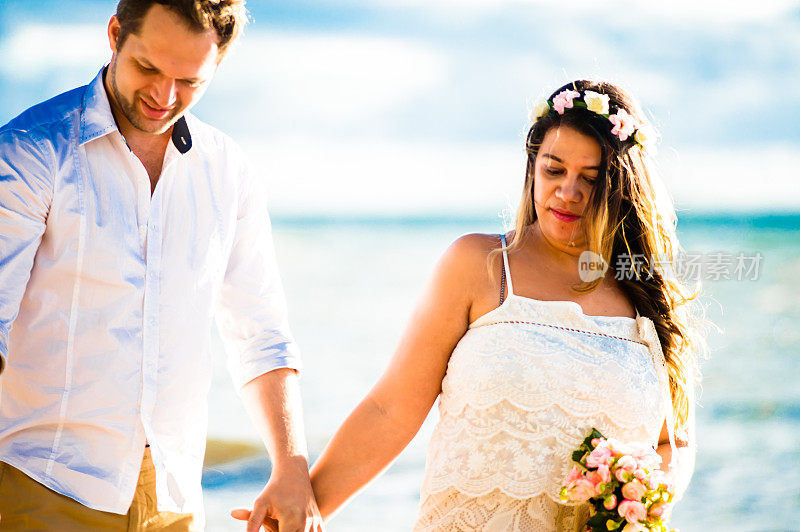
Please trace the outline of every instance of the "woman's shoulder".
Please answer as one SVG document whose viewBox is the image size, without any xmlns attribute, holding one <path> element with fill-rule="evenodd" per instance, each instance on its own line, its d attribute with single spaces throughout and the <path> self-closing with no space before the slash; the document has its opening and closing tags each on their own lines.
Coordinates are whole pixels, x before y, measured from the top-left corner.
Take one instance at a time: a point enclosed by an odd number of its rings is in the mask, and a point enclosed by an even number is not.
<svg viewBox="0 0 800 532">
<path fill-rule="evenodd" d="M 480 263 L 485 265 L 488 258 L 491 253 L 501 248 L 501 238 L 499 234 L 470 233 L 461 236 L 452 243 L 444 253 L 444 258 L 455 263 L 465 266 Z"/>
<path fill-rule="evenodd" d="M 457 281 L 463 288 L 475 289 L 479 292 L 486 289 L 488 285 L 496 284 L 500 279 L 495 280 L 491 274 L 493 264 L 492 253 L 501 249 L 501 239 L 499 234 L 470 233 L 460 237 L 451 244 L 444 253 L 440 262 L 440 266 L 453 281 Z"/>
</svg>

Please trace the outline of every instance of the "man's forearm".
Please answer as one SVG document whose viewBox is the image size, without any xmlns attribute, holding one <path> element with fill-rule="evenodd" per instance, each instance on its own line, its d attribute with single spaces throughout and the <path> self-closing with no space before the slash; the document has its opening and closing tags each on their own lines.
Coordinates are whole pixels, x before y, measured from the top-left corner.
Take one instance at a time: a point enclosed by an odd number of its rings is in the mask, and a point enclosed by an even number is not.
<svg viewBox="0 0 800 532">
<path fill-rule="evenodd" d="M 302 418 L 302 405 L 298 378 L 294 369 L 282 368 L 264 374 L 245 384 L 241 391 L 243 401 L 264 443 L 273 465 L 273 470 L 279 470 L 296 467 L 308 468 L 308 454 Z"/>
<path fill-rule="evenodd" d="M 268 372 L 245 384 L 241 391 L 242 398 L 265 445 L 272 463 L 272 470 L 269 481 L 254 503 L 252 509 L 235 509 L 230 513 L 233 517 L 247 521 L 247 532 L 255 532 L 264 527 L 270 530 L 306 530 L 311 524 L 311 530 L 318 532 L 322 530 L 322 520 L 318 511 L 309 480 L 307 446 L 303 429 L 301 401 L 298 379 L 294 369 L 283 368 Z"/>
</svg>

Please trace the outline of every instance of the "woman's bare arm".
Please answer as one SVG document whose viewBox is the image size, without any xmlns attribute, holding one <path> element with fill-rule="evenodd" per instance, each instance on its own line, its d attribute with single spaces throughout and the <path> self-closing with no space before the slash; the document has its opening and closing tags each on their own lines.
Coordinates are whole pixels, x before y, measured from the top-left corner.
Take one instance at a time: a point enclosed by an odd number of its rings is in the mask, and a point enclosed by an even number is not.
<svg viewBox="0 0 800 532">
<path fill-rule="evenodd" d="M 656 450 L 662 459 L 660 469 L 665 472 L 669 472 L 669 469 L 672 457 L 672 449 L 670 444 L 667 426 L 667 421 L 665 420 L 662 426 L 658 444 Z M 675 444 L 677 449 L 689 447 L 687 442 L 676 437 Z"/>
<path fill-rule="evenodd" d="M 468 327 L 470 307 L 476 290 L 485 285 L 487 277 L 486 258 L 493 241 L 486 235 L 468 235 L 458 240 L 445 252 L 406 329 L 390 363 L 376 384 L 341 426 L 312 468 L 311 481 L 322 517 L 327 518 L 385 468 L 405 447 L 418 431 L 439 393 L 450 355 Z"/>
</svg>

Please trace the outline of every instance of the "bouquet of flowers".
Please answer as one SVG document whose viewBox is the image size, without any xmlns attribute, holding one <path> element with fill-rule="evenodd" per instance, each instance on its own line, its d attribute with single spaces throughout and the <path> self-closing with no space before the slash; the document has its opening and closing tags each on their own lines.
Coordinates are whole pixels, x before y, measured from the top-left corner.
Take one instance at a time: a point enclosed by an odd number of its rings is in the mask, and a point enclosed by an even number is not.
<svg viewBox="0 0 800 532">
<path fill-rule="evenodd" d="M 662 459 L 652 447 L 635 443 L 627 444 L 611 438 L 606 438 L 594 427 L 590 434 L 571 455 L 575 465 L 566 478 L 560 492 L 560 498 L 566 502 L 590 502 L 592 515 L 587 523 L 587 531 L 594 532 L 618 531 L 629 532 L 640 531 L 667 532 L 665 522 L 669 512 L 673 495 L 672 486 L 665 474 L 659 468 Z"/>
</svg>

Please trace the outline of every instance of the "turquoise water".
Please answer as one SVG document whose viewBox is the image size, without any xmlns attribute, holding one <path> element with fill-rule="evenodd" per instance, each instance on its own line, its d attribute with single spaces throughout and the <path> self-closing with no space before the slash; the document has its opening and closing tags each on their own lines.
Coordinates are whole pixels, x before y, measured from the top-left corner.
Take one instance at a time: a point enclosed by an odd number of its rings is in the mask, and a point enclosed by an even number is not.
<svg viewBox="0 0 800 532">
<path fill-rule="evenodd" d="M 800 215 L 772 216 L 743 214 L 683 215 L 678 231 L 687 252 L 762 253 L 757 280 L 705 280 L 703 299 L 708 307 L 708 315 L 724 332 L 709 334 L 712 356 L 703 363 L 704 380 L 698 413 L 698 454 L 696 471 L 689 491 L 675 512 L 672 525 L 684 532 L 715 530 L 759 531 L 798 530 L 796 514 L 800 508 L 800 477 L 795 473 L 800 460 L 800 391 L 795 370 L 800 352 Z M 312 458 L 318 454 L 337 427 L 375 381 L 391 355 L 410 312 L 436 260 L 450 242 L 465 232 L 498 232 L 500 220 L 489 217 L 480 219 L 346 220 L 276 219 L 275 236 L 294 332 L 304 352 L 305 368 L 302 381 L 306 424 Z M 426 445 L 436 416 L 432 413 L 418 436 L 385 473 L 361 493 L 329 524 L 330 531 L 404 531 L 413 524 L 424 467 Z M 209 530 L 240 530 L 241 526 L 226 517 L 229 507 L 250 504 L 263 486 L 269 465 L 260 458 L 220 466 L 204 474 Z M 221 353 L 212 391 L 210 436 L 247 441 L 257 441 L 223 368 Z"/>
</svg>

